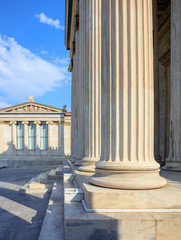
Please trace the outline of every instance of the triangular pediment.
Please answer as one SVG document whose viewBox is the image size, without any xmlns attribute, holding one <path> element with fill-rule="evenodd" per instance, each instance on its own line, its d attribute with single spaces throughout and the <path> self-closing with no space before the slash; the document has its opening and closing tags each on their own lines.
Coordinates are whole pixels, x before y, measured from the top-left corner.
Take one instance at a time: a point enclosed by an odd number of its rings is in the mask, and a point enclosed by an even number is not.
<svg viewBox="0 0 181 240">
<path fill-rule="evenodd" d="M 61 109 L 57 108 L 46 105 L 40 104 L 41 103 L 32 102 L 28 102 L 26 103 L 25 103 L 17 105 L 2 109 L 0 109 L 0 113 L 2 114 L 7 113 L 32 113 L 60 113 L 65 112 Z"/>
</svg>

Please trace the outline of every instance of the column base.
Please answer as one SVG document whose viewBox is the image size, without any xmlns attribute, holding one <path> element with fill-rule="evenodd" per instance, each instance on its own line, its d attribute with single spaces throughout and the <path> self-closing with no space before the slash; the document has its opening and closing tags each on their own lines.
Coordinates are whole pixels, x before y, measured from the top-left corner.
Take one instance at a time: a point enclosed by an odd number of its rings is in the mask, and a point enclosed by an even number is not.
<svg viewBox="0 0 181 240">
<path fill-rule="evenodd" d="M 77 157 L 75 162 L 74 163 L 75 166 L 81 166 L 82 164 L 82 157 Z"/>
<path fill-rule="evenodd" d="M 170 158 L 170 157 L 166 159 L 166 165 L 163 167 L 162 168 L 163 170 L 174 171 L 181 171 L 181 158 L 175 158 L 177 157 Z"/>
<path fill-rule="evenodd" d="M 125 189 L 136 190 L 140 190 L 153 189 L 160 188 L 165 186 L 167 182 L 164 178 L 159 175 L 159 170 L 143 171 L 116 171 L 106 170 L 96 169 L 96 173 L 90 178 L 90 183 L 91 183 L 98 186 L 109 188 Z"/>
<path fill-rule="evenodd" d="M 73 164 L 76 160 L 75 157 L 71 156 L 70 155 L 69 159 Z"/>
<path fill-rule="evenodd" d="M 93 164 L 88 165 L 84 165 L 80 167 L 79 166 L 79 171 L 88 172 L 95 172 L 95 163 Z"/>
<path fill-rule="evenodd" d="M 79 167 L 79 171 L 91 172 L 95 172 L 95 163 L 100 159 L 98 158 L 93 158 L 85 157 L 87 158 L 83 158 L 82 161 L 82 165 L 83 166 Z"/>
</svg>

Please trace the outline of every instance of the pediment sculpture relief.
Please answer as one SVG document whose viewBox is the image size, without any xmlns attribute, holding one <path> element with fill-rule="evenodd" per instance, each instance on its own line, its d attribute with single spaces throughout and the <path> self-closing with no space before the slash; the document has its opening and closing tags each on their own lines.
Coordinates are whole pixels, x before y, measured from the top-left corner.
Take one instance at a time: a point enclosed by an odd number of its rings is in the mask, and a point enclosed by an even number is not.
<svg viewBox="0 0 181 240">
<path fill-rule="evenodd" d="M 29 104 L 27 105 L 18 107 L 10 109 L 4 112 L 10 113 L 13 112 L 18 112 L 22 113 L 27 112 L 35 112 L 35 113 L 39 112 L 43 113 L 44 112 L 53 112 L 55 113 L 59 111 L 53 110 L 53 109 L 41 106 L 38 106 L 34 104 Z"/>
</svg>

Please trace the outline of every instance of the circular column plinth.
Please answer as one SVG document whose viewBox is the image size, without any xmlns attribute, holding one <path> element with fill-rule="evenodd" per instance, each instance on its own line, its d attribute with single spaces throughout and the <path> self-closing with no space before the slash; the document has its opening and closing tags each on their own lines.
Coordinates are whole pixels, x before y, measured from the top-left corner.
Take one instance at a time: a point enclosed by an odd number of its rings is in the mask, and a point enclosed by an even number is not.
<svg viewBox="0 0 181 240">
<path fill-rule="evenodd" d="M 162 178 L 159 174 L 159 169 L 157 170 L 143 171 L 119 171 L 96 169 L 96 173 L 91 177 L 89 181 L 93 184 L 98 186 L 110 188 L 137 190 L 143 190 L 160 188 L 165 186 L 167 182 L 166 179 Z"/>
<path fill-rule="evenodd" d="M 96 162 L 100 159 L 98 158 L 93 158 L 85 157 L 87 158 L 83 158 L 82 161 L 82 165 L 83 166 L 79 167 L 79 171 L 90 172 L 95 172 L 95 166 Z"/>
<path fill-rule="evenodd" d="M 82 164 L 82 158 L 81 157 L 77 157 L 75 162 L 74 163 L 75 166 L 81 166 Z"/>
</svg>

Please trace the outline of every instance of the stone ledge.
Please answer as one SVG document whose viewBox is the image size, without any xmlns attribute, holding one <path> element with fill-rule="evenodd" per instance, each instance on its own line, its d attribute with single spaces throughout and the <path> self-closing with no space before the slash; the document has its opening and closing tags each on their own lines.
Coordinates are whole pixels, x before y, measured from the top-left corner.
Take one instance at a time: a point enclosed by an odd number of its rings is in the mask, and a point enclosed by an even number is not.
<svg viewBox="0 0 181 240">
<path fill-rule="evenodd" d="M 82 172 L 78 171 L 73 165 L 71 167 L 74 172 L 76 181 L 79 187 L 83 189 L 84 193 L 84 199 L 89 209 L 159 209 L 161 210 L 166 209 L 170 210 L 172 209 L 176 211 L 181 211 L 181 186 L 180 181 L 176 176 L 173 180 L 174 175 L 168 174 L 171 172 L 164 173 L 164 177 L 166 177 L 168 181 L 167 186 L 163 188 L 150 190 L 123 190 L 111 189 L 100 187 L 94 186 L 89 183 L 89 178 L 93 173 Z"/>
<path fill-rule="evenodd" d="M 64 203 L 64 222 L 65 240 L 73 240 L 98 239 L 111 240 L 109 239 L 124 240 L 132 239 L 137 240 L 149 240 L 153 239 L 162 240 L 181 240 L 181 213 L 115 213 L 86 213 L 83 208 L 81 202 L 71 202 L 69 203 Z"/>
</svg>

